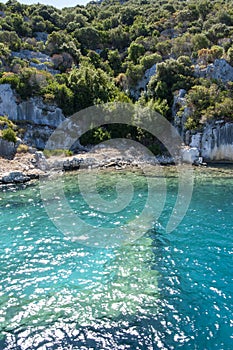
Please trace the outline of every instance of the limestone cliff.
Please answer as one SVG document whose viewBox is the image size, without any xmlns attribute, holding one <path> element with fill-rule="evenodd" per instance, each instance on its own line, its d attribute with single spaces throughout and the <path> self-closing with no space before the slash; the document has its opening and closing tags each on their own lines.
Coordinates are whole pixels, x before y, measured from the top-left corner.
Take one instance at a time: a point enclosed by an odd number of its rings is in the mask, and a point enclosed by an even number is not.
<svg viewBox="0 0 233 350">
<path fill-rule="evenodd" d="M 233 81 L 233 67 L 228 63 L 227 63 L 225 59 L 217 59 L 214 61 L 215 62 L 210 64 L 203 68 L 202 68 L 198 65 L 195 66 L 195 75 L 198 77 L 220 80 L 224 82 Z"/>
<path fill-rule="evenodd" d="M 233 161 L 233 123 L 224 123 L 224 121 L 217 121 L 210 124 L 205 125 L 203 132 L 199 132 L 195 134 L 189 134 L 189 147 L 196 147 L 199 151 L 199 155 L 206 161 Z"/>
<path fill-rule="evenodd" d="M 188 130 L 185 129 L 185 123 L 189 115 L 190 111 L 186 103 L 185 94 L 185 90 L 180 90 L 174 99 L 174 102 L 172 110 L 175 125 L 179 131 L 186 147 L 184 148 L 183 157 L 187 162 L 198 162 L 201 157 L 205 162 L 212 161 L 233 161 L 233 123 L 227 123 L 222 120 L 208 122 L 203 126 L 202 130 L 197 132 Z M 181 115 L 176 114 L 178 113 L 180 107 L 183 107 L 183 111 Z"/>
<path fill-rule="evenodd" d="M 29 145 L 35 147 L 39 149 L 43 149 L 49 137 L 53 131 L 65 118 L 62 112 L 62 110 L 55 105 L 45 104 L 41 98 L 31 98 L 25 101 L 19 102 L 18 103 L 17 98 L 9 84 L 2 84 L 0 87 L 0 115 L 4 115 L 8 117 L 8 118 L 21 126 L 26 130 L 23 136 L 23 140 Z"/>
</svg>

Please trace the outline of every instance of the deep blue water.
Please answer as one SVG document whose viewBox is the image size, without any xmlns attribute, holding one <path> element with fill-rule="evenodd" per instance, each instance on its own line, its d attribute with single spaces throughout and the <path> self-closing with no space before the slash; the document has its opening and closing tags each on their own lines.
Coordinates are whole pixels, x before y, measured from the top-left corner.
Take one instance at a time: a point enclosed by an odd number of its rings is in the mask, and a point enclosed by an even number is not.
<svg viewBox="0 0 233 350">
<path fill-rule="evenodd" d="M 39 185 L 31 186 L 25 189 L 4 190 L 0 194 L 0 220 L 1 234 L 0 257 L 1 284 L 0 291 L 0 349 L 133 349 L 218 349 L 229 350 L 233 348 L 233 209 L 233 185 L 232 168 L 195 168 L 195 185 L 191 203 L 186 215 L 178 227 L 171 233 L 166 232 L 165 228 L 175 202 L 177 193 L 177 178 L 174 168 L 165 170 L 167 190 L 166 203 L 158 221 L 153 223 L 153 227 L 136 241 L 117 247 L 96 247 L 83 245 L 60 232 L 48 217 L 42 202 Z M 120 213 L 102 214 L 87 206 L 77 186 L 77 175 L 73 174 L 64 178 L 65 195 L 72 209 L 84 220 L 95 226 L 119 227 L 138 215 L 145 205 L 147 193 L 146 178 L 139 173 L 130 172 L 123 175 L 135 185 L 131 203 Z M 101 174 L 99 182 L 99 192 L 103 199 L 111 200 L 117 197 L 114 185 L 116 173 Z M 56 217 L 62 217 L 62 208 L 59 198 L 53 203 Z M 154 191 L 160 192 L 158 179 Z"/>
</svg>

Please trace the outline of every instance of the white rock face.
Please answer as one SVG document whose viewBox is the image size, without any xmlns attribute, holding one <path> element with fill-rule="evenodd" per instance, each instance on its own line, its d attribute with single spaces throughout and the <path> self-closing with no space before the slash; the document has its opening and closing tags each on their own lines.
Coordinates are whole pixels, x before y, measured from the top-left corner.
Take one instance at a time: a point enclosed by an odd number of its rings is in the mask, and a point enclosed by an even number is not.
<svg viewBox="0 0 233 350">
<path fill-rule="evenodd" d="M 27 101 L 24 101 L 18 105 L 18 109 L 17 114 L 13 120 L 17 122 L 18 121 L 26 121 L 38 125 L 44 125 L 56 128 L 65 118 L 63 114 L 61 109 L 53 105 L 47 105 L 43 103 L 40 99 L 36 98 L 31 98 Z"/>
<path fill-rule="evenodd" d="M 15 100 L 15 97 L 10 85 L 8 84 L 1 84 L 0 87 L 0 115 L 4 116 L 4 115 L 8 116 L 9 119 L 13 120 L 16 118 L 17 118 L 18 111 L 18 107 Z"/>
<path fill-rule="evenodd" d="M 38 98 L 31 98 L 28 100 L 18 104 L 16 102 L 16 98 L 9 84 L 2 84 L 0 87 L 0 115 L 5 115 L 11 120 L 16 122 L 23 121 L 32 123 L 38 125 L 46 125 L 50 127 L 57 127 L 65 118 L 63 114 L 61 109 L 54 105 L 50 105 L 44 104 L 42 100 Z"/>
<path fill-rule="evenodd" d="M 225 123 L 224 120 L 220 120 L 205 126 L 202 132 L 194 133 L 188 130 L 185 130 L 184 126 L 190 111 L 186 105 L 185 90 L 181 89 L 174 97 L 174 101 L 172 111 L 175 126 L 178 130 L 187 148 L 182 149 L 182 157 L 183 161 L 188 163 L 199 162 L 197 158 L 201 157 L 205 161 L 233 161 L 233 123 Z M 212 78 L 224 80 L 233 80 L 233 68 L 224 60 L 216 60 L 213 70 L 209 70 L 208 74 L 212 73 Z M 177 112 L 179 111 L 180 107 L 184 107 L 184 110 L 180 116 L 177 116 Z M 196 150 L 198 150 L 199 155 L 198 156 Z"/>
<path fill-rule="evenodd" d="M 229 161 L 233 161 L 233 144 L 229 144 L 225 145 L 221 145 L 218 147 L 214 147 L 210 154 L 210 158 L 211 160 L 222 161 L 222 160 Z"/>
<path fill-rule="evenodd" d="M 224 82 L 231 81 L 233 81 L 233 67 L 229 64 L 223 59 L 217 59 L 213 62 L 215 63 L 210 64 L 205 68 L 201 69 L 199 65 L 195 65 L 195 72 L 196 76 L 206 78 L 221 80 Z"/>
<path fill-rule="evenodd" d="M 13 57 L 17 57 L 23 59 L 27 59 L 29 60 L 35 58 L 33 59 L 37 59 L 41 62 L 51 62 L 51 60 L 50 56 L 47 55 L 40 52 L 32 51 L 28 50 L 24 49 L 26 50 L 21 50 L 20 52 L 16 52 L 12 51 L 12 55 Z"/>
<path fill-rule="evenodd" d="M 202 133 L 199 132 L 193 135 L 191 135 L 191 141 L 189 145 L 191 146 L 189 147 L 194 147 L 200 149 L 201 147 L 201 141 Z"/>
<path fill-rule="evenodd" d="M 181 158 L 182 162 L 189 164 L 194 164 L 199 162 L 200 153 L 198 148 L 194 147 L 186 147 L 181 150 Z"/>
<path fill-rule="evenodd" d="M 204 130 L 201 140 L 201 156 L 206 160 L 222 160 L 233 161 L 233 123 L 216 123 L 213 125 L 207 125 Z"/>
<path fill-rule="evenodd" d="M 38 98 L 31 98 L 28 100 L 17 104 L 15 96 L 9 84 L 2 84 L 0 87 L 0 115 L 4 115 L 14 122 L 18 123 L 24 121 L 26 132 L 23 139 L 29 145 L 43 150 L 48 139 L 52 133 L 65 119 L 61 109 L 54 105 L 49 105 L 43 103 L 42 99 Z"/>
</svg>

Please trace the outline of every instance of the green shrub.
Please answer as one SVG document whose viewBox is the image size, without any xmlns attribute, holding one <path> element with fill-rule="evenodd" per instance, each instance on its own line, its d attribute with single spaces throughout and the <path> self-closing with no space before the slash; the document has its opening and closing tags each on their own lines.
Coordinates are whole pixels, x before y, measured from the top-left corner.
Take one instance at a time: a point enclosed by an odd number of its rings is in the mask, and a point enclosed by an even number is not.
<svg viewBox="0 0 233 350">
<path fill-rule="evenodd" d="M 198 126 L 198 122 L 191 117 L 188 117 L 186 122 L 185 123 L 185 128 L 188 130 L 196 130 Z"/>
<path fill-rule="evenodd" d="M 5 127 L 13 129 L 16 128 L 16 127 L 13 122 L 9 120 L 6 116 L 0 116 L 0 129 L 4 129 Z"/>
<path fill-rule="evenodd" d="M 65 150 L 64 152 L 65 156 L 69 157 L 73 155 L 73 152 L 70 150 Z"/>
<path fill-rule="evenodd" d="M 17 149 L 17 153 L 27 153 L 29 148 L 28 146 L 24 144 L 20 144 Z"/>
<path fill-rule="evenodd" d="M 19 85 L 20 81 L 20 80 L 19 76 L 13 73 L 4 73 L 2 77 L 0 79 L 0 84 L 10 84 L 13 89 L 17 89 Z"/>
<path fill-rule="evenodd" d="M 140 63 L 144 68 L 146 70 L 150 68 L 155 64 L 162 61 L 162 56 L 157 53 L 152 54 L 143 56 L 140 60 Z"/>
<path fill-rule="evenodd" d="M 2 138 L 8 141 L 8 142 L 12 142 L 16 143 L 17 139 L 16 134 L 14 130 L 10 128 L 2 130 Z"/>
<path fill-rule="evenodd" d="M 109 131 L 104 127 L 100 127 L 96 128 L 92 129 L 94 130 L 90 130 L 81 136 L 80 140 L 81 144 L 85 145 L 92 144 L 94 145 L 99 143 L 110 139 L 111 137 L 111 135 Z"/>
<path fill-rule="evenodd" d="M 45 157 L 48 158 L 52 157 L 53 156 L 57 156 L 59 157 L 66 156 L 66 157 L 74 155 L 73 154 L 73 152 L 69 150 L 65 149 L 57 149 L 51 150 L 45 149 L 43 152 Z"/>
</svg>

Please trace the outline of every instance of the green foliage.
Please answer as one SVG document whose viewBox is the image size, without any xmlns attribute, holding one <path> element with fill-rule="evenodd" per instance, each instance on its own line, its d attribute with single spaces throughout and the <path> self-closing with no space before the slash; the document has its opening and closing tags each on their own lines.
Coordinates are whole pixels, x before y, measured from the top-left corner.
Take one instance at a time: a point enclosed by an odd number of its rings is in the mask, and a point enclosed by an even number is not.
<svg viewBox="0 0 233 350">
<path fill-rule="evenodd" d="M 204 48 L 208 48 L 210 44 L 210 42 L 206 36 L 205 34 L 201 33 L 199 34 L 195 34 L 192 38 L 191 42 L 194 50 L 196 51 L 200 50 Z"/>
<path fill-rule="evenodd" d="M 43 90 L 49 83 L 52 79 L 52 75 L 49 73 L 45 71 L 40 71 L 35 68 L 30 68 L 26 67 L 21 69 L 19 74 L 17 78 L 19 81 L 18 85 L 15 87 L 17 91 L 22 98 L 27 98 L 34 95 L 41 95 L 41 94 Z"/>
<path fill-rule="evenodd" d="M 20 144 L 17 149 L 17 153 L 27 153 L 29 149 L 29 147 L 28 146 L 24 144 Z"/>
<path fill-rule="evenodd" d="M 64 114 L 68 116 L 74 113 L 74 94 L 69 87 L 65 84 L 59 84 L 58 82 L 54 81 L 49 84 L 42 90 L 45 100 L 49 100 L 51 101 L 55 100 L 58 106 L 63 110 Z"/>
<path fill-rule="evenodd" d="M 166 99 L 170 108 L 173 101 L 173 92 L 181 88 L 188 89 L 192 86 L 193 76 L 192 78 L 193 73 L 190 64 L 190 60 L 187 58 L 183 58 L 179 60 L 172 59 L 157 64 L 157 70 L 156 75 L 152 77 L 148 85 L 148 91 L 149 95 L 155 99 L 162 99 L 160 100 Z"/>
<path fill-rule="evenodd" d="M 192 87 L 189 91 L 187 95 L 187 100 L 188 106 L 191 112 L 190 116 L 187 120 L 186 124 L 186 128 L 192 130 L 198 128 L 202 124 L 206 123 L 210 120 L 223 119 L 227 121 L 233 120 L 233 106 L 232 91 L 226 92 L 223 87 L 217 85 L 204 80 L 201 85 L 196 85 Z"/>
<path fill-rule="evenodd" d="M 208 38 L 215 44 L 217 43 L 218 39 L 220 39 L 228 36 L 230 32 L 230 29 L 226 24 L 218 23 L 216 24 L 215 24 L 209 29 L 208 34 Z"/>
<path fill-rule="evenodd" d="M 233 66 L 233 47 L 230 47 L 227 52 L 227 58 L 230 64 Z"/>
<path fill-rule="evenodd" d="M 133 24 L 134 20 L 134 19 L 136 12 L 134 8 L 130 7 L 126 6 L 128 7 L 123 7 L 120 14 L 120 22 L 124 24 L 124 25 L 128 25 L 129 26 Z"/>
<path fill-rule="evenodd" d="M 85 27 L 75 30 L 74 35 L 76 39 L 80 42 L 83 48 L 92 49 L 96 49 L 100 47 L 101 45 L 101 36 L 99 32 L 99 31 L 92 27 Z"/>
<path fill-rule="evenodd" d="M 117 50 L 122 50 L 127 47 L 129 46 L 130 42 L 129 34 L 124 28 L 122 25 L 119 25 L 119 26 L 115 28 L 111 28 L 108 33 L 107 40 L 106 39 L 107 46 L 114 46 L 112 47 L 119 49 Z"/>
<path fill-rule="evenodd" d="M 9 59 L 11 52 L 11 51 L 7 45 L 3 43 L 0 43 L 0 58 L 1 60 L 5 60 Z"/>
<path fill-rule="evenodd" d="M 67 116 L 92 105 L 112 101 L 124 101 L 131 102 L 128 92 L 135 88 L 147 69 L 156 64 L 156 74 L 152 77 L 146 89 L 146 93 L 139 99 L 139 104 L 152 109 L 170 118 L 174 92 L 181 88 L 187 90 L 187 100 L 192 113 L 185 126 L 190 129 L 198 128 L 200 124 L 212 118 L 224 118 L 231 121 L 231 108 L 232 88 L 229 83 L 224 85 L 219 82 L 215 84 L 195 78 L 194 65 L 204 66 L 220 58 L 225 58 L 233 66 L 233 50 L 232 46 L 233 20 L 232 1 L 209 0 L 187 1 L 177 0 L 173 1 L 133 0 L 121 1 L 105 0 L 100 3 L 89 3 L 86 7 L 78 5 L 72 8 L 57 9 L 53 6 L 37 4 L 31 5 L 24 5 L 14 0 L 9 0 L 6 5 L 0 3 L 0 9 L 5 13 L 0 18 L 0 84 L 9 83 L 23 99 L 33 96 L 42 96 L 47 103 L 56 103 Z M 146 136 L 141 131 L 129 130 L 125 131 L 124 127 L 115 128 L 107 126 L 89 135 L 93 142 L 109 136 L 122 134 L 145 140 Z M 14 52 L 27 49 L 38 53 L 35 59 L 18 58 Z M 45 67 L 45 71 L 29 67 L 34 62 Z M 50 59 L 45 61 L 39 57 L 39 52 L 49 55 Z M 51 75 L 46 70 L 57 69 L 61 74 Z"/>
<path fill-rule="evenodd" d="M 172 45 L 172 53 L 176 56 L 174 57 L 178 57 L 182 55 L 191 56 L 192 52 L 192 41 L 193 37 L 188 33 L 185 33 L 185 34 L 176 38 L 174 38 Z"/>
<path fill-rule="evenodd" d="M 222 58 L 224 54 L 224 50 L 221 46 L 215 45 L 211 47 L 212 55 L 213 55 L 213 59 L 218 59 Z"/>
<path fill-rule="evenodd" d="M 198 129 L 198 124 L 197 120 L 193 119 L 195 118 L 189 117 L 188 117 L 185 123 L 185 128 L 188 130 L 194 131 Z"/>
<path fill-rule="evenodd" d="M 3 130 L 2 129 L 1 135 L 2 133 L 2 138 L 8 141 L 9 142 L 11 142 L 16 143 L 17 139 L 16 134 L 14 130 L 10 128 L 8 128 Z"/>
<path fill-rule="evenodd" d="M 0 84 L 9 84 L 11 85 L 13 89 L 17 89 L 18 88 L 20 84 L 20 80 L 19 76 L 13 73 L 4 73 L 2 77 L 0 79 Z"/>
<path fill-rule="evenodd" d="M 118 50 L 110 50 L 107 55 L 108 61 L 110 66 L 113 70 L 115 75 L 119 74 L 121 72 L 122 66 L 121 58 Z"/>
<path fill-rule="evenodd" d="M 90 64 L 82 64 L 78 69 L 74 68 L 70 73 L 68 77 L 68 84 L 69 88 L 73 91 L 74 95 L 74 110 L 77 111 L 100 102 L 108 102 L 116 92 L 116 88 L 111 80 L 105 72 L 101 68 L 96 69 Z"/>
<path fill-rule="evenodd" d="M 137 82 L 142 78 L 144 71 L 143 66 L 139 64 L 138 65 L 134 65 L 134 64 L 130 62 L 128 65 L 126 72 L 126 75 L 128 79 L 130 87 L 131 86 L 136 86 Z"/>
<path fill-rule="evenodd" d="M 89 131 L 83 135 L 82 136 L 80 139 L 81 144 L 86 145 L 91 144 L 95 145 L 101 142 L 111 139 L 111 133 L 105 128 L 107 127 L 97 127 L 99 128 L 94 128 L 94 129 Z"/>
<path fill-rule="evenodd" d="M 129 60 L 136 64 L 138 63 L 140 57 L 144 54 L 145 50 L 144 46 L 140 44 L 139 44 L 132 42 L 128 50 L 128 56 Z"/>
<path fill-rule="evenodd" d="M 49 35 L 47 40 L 46 43 L 46 50 L 50 55 L 54 54 L 63 53 L 68 53 L 78 62 L 80 57 L 79 44 L 76 39 L 73 38 L 68 34 L 63 31 L 54 31 Z"/>
<path fill-rule="evenodd" d="M 15 129 L 16 127 L 12 121 L 10 120 L 5 116 L 0 116 L 0 129 L 10 128 L 11 129 Z"/>
<path fill-rule="evenodd" d="M 65 149 L 52 149 L 54 150 L 45 149 L 43 152 L 45 157 L 47 158 L 54 157 L 52 156 L 57 157 L 55 156 L 59 157 L 61 156 L 65 157 L 69 157 L 73 155 L 73 152 L 69 150 Z"/>
<path fill-rule="evenodd" d="M 140 59 L 140 63 L 144 68 L 144 70 L 146 70 L 152 67 L 153 65 L 162 61 L 162 56 L 157 53 L 153 53 L 155 54 L 149 54 L 144 56 Z"/>
<path fill-rule="evenodd" d="M 172 45 L 171 41 L 170 40 L 166 40 L 164 41 L 158 42 L 157 46 L 156 44 L 156 49 L 163 57 L 167 57 L 171 53 Z"/>
<path fill-rule="evenodd" d="M 13 32 L 9 31 L 5 30 L 7 31 L 0 31 L 0 42 L 3 43 L 8 44 L 10 49 L 13 50 L 19 50 L 21 46 L 21 41 L 19 37 L 16 32 L 12 31 Z"/>
</svg>

